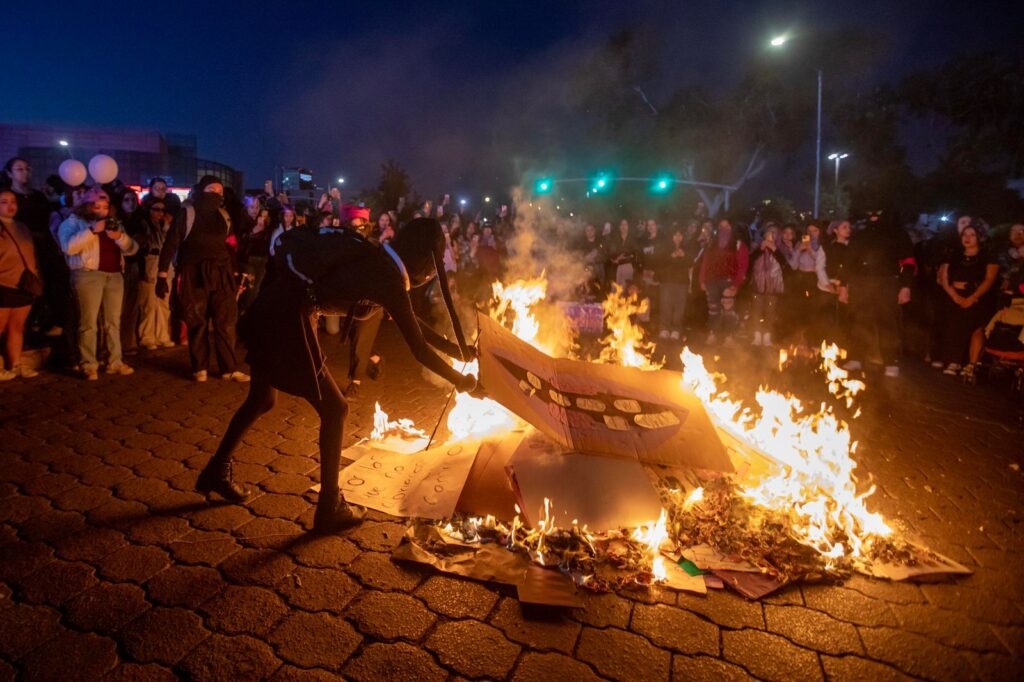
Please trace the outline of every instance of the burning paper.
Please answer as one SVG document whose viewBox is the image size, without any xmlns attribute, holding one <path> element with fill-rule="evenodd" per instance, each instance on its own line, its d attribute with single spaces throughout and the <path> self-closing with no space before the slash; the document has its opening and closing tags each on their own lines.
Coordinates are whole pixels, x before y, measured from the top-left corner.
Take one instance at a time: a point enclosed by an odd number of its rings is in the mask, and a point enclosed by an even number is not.
<svg viewBox="0 0 1024 682">
<path fill-rule="evenodd" d="M 403 454 L 375 449 L 341 471 L 341 488 L 346 501 L 397 516 L 439 519 L 450 517 L 453 513 L 479 446 L 478 440 L 450 443 L 413 454 Z"/>
<path fill-rule="evenodd" d="M 480 378 L 492 398 L 568 449 L 631 459 L 635 461 L 693 467 L 718 471 L 732 471 L 733 467 L 700 400 L 680 384 L 678 375 L 670 372 L 651 371 L 550 357 L 520 339 L 488 317 L 479 315 Z"/>
</svg>

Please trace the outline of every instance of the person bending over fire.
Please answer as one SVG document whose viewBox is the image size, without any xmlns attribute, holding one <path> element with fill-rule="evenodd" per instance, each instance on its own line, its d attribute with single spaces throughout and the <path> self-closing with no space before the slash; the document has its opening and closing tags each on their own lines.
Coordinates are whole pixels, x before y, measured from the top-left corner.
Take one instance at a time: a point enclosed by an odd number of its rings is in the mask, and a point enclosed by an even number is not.
<svg viewBox="0 0 1024 682">
<path fill-rule="evenodd" d="M 240 335 L 247 348 L 252 381 L 248 395 L 231 420 L 217 450 L 197 480 L 196 489 L 205 494 L 215 493 L 232 502 L 244 501 L 251 491 L 232 477 L 233 454 L 241 438 L 259 416 L 273 409 L 278 390 L 306 399 L 320 416 L 321 488 L 313 528 L 319 532 L 333 532 L 358 523 L 362 515 L 339 498 L 339 469 L 343 431 L 348 405 L 327 366 L 317 337 L 316 318 L 318 313 L 345 314 L 380 307 L 390 314 L 416 359 L 464 393 L 476 389 L 475 377 L 462 375 L 429 348 L 428 344 L 452 357 L 463 360 L 475 358 L 475 349 L 467 346 L 453 304 L 443 266 L 444 236 L 438 220 L 419 218 L 402 227 L 390 244 L 378 244 L 351 230 L 291 230 L 280 237 L 275 248 L 278 277 L 260 293 L 239 324 Z M 430 282 L 437 277 L 458 344 L 451 342 L 416 318 L 408 291 Z"/>
</svg>

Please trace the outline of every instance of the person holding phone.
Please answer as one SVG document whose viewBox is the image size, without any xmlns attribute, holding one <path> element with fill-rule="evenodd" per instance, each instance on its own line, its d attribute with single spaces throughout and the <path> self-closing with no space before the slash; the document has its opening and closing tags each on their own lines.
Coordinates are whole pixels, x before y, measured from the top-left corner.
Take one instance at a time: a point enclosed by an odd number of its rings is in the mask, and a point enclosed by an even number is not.
<svg viewBox="0 0 1024 682">
<path fill-rule="evenodd" d="M 78 344 L 81 371 L 84 378 L 91 381 L 98 380 L 97 337 L 99 313 L 103 311 L 104 329 L 108 353 L 106 368 L 107 374 L 130 375 L 135 371 L 123 362 L 120 335 L 121 311 L 124 293 L 124 257 L 136 254 L 140 248 L 119 222 L 111 218 L 110 199 L 100 186 L 94 186 L 82 197 L 82 202 L 59 227 L 60 244 L 68 263 L 79 309 Z"/>
</svg>

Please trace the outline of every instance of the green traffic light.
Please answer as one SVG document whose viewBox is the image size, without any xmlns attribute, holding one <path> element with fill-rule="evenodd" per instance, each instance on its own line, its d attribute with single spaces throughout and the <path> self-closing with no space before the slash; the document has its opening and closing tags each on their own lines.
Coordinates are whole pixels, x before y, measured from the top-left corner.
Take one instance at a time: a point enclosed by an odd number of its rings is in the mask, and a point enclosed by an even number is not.
<svg viewBox="0 0 1024 682">
<path fill-rule="evenodd" d="M 655 179 L 651 187 L 651 191 L 655 193 L 665 193 L 670 189 L 673 183 L 671 178 L 662 176 Z"/>
<path fill-rule="evenodd" d="M 549 179 L 541 179 L 537 181 L 536 188 L 537 193 L 546 193 L 550 192 L 553 186 L 553 180 Z"/>
<path fill-rule="evenodd" d="M 600 188 L 604 188 L 607 183 L 605 182 L 607 181 L 602 178 L 597 181 L 597 186 Z"/>
</svg>

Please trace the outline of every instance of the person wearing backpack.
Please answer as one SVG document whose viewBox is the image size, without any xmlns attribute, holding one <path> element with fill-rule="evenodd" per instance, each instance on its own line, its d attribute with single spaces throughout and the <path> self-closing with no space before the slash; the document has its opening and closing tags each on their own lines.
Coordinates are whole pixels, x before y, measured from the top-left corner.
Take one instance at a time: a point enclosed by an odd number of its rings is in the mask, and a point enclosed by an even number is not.
<svg viewBox="0 0 1024 682">
<path fill-rule="evenodd" d="M 180 298 L 188 339 L 192 376 L 199 383 L 207 380 L 210 358 L 209 328 L 212 321 L 215 350 L 220 376 L 227 381 L 248 382 L 250 377 L 239 370 L 235 346 L 237 317 L 236 288 L 232 252 L 227 241 L 232 232 L 232 220 L 223 205 L 224 186 L 221 179 L 207 174 L 198 183 L 193 203 L 180 211 L 161 249 L 155 290 L 158 297 L 166 298 L 170 291 L 169 267 L 176 256 Z"/>
</svg>

